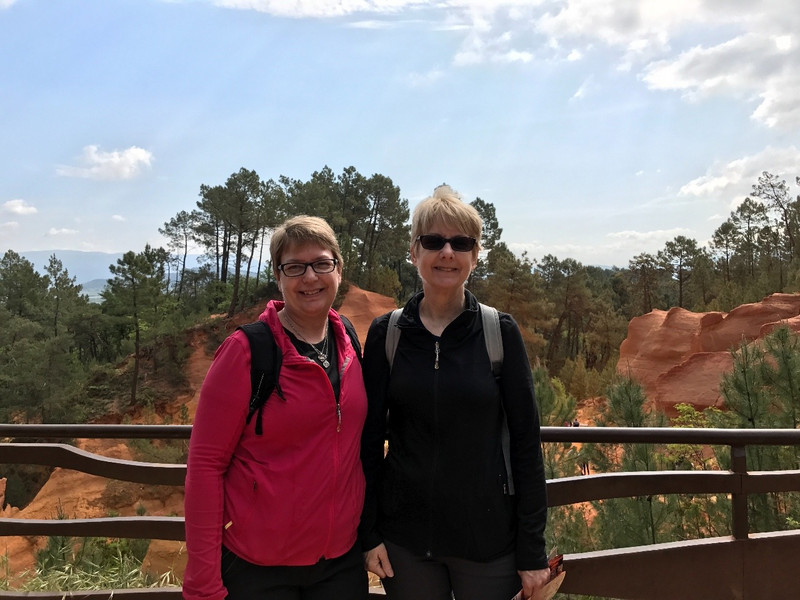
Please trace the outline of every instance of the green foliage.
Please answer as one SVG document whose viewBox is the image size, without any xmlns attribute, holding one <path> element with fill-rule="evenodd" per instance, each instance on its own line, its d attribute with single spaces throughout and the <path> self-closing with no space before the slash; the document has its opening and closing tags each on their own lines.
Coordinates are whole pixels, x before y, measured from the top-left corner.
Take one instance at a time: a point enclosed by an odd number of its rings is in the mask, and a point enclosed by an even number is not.
<svg viewBox="0 0 800 600">
<path fill-rule="evenodd" d="M 18 582 L 11 582 L 16 589 L 27 591 L 65 591 L 116 589 L 128 589 L 176 586 L 181 585 L 171 572 L 156 580 L 141 571 L 142 563 L 150 540 L 137 540 L 98 538 L 80 538 L 50 537 L 45 549 L 39 553 L 34 574 L 21 574 Z M 5 585 L 9 585 L 10 580 L 6 576 Z"/>
<path fill-rule="evenodd" d="M 710 455 L 703 446 L 695 444 L 671 444 L 666 447 L 666 459 L 675 469 L 700 470 L 719 469 L 720 465 L 716 453 Z M 719 415 L 721 411 L 714 407 L 710 407 L 701 412 L 696 410 L 691 404 L 678 404 L 674 407 L 678 413 L 677 417 L 673 418 L 671 423 L 672 427 L 691 428 L 705 428 L 712 427 L 715 415 Z"/>
<path fill-rule="evenodd" d="M 800 400 L 797 368 L 800 363 L 800 337 L 786 327 L 778 327 L 763 339 L 763 345 L 743 343 L 733 353 L 733 370 L 723 376 L 720 388 L 728 410 L 724 425 L 741 428 L 796 428 Z M 768 531 L 782 529 L 800 516 L 800 495 L 772 493 L 748 496 L 748 509 L 751 528 L 756 531 Z M 797 448 L 748 446 L 747 455 L 748 469 L 760 470 L 800 469 L 800 455 Z"/>
<path fill-rule="evenodd" d="M 742 340 L 738 350 L 732 351 L 734 358 L 732 371 L 723 375 L 720 388 L 727 409 L 738 418 L 740 428 L 759 428 L 767 426 L 767 422 L 771 420 L 767 398 L 766 387 L 763 378 L 765 372 L 764 355 L 754 346 Z"/>
<path fill-rule="evenodd" d="M 188 440 L 157 440 L 134 439 L 127 441 L 132 450 L 136 460 L 152 463 L 175 464 L 185 464 L 188 456 Z"/>
<path fill-rule="evenodd" d="M 532 372 L 535 394 L 539 411 L 540 422 L 542 426 L 560 426 L 566 421 L 571 422 L 576 413 L 576 406 L 575 399 L 567 393 L 559 380 L 555 379 L 551 380 L 543 366 L 536 366 Z M 581 456 L 574 445 L 567 443 L 562 444 L 545 444 L 542 449 L 544 462 L 545 474 L 547 478 L 576 475 L 580 472 Z"/>
<path fill-rule="evenodd" d="M 686 306 L 685 301 L 685 293 L 687 289 L 688 283 L 695 273 L 698 260 L 702 254 L 695 240 L 678 235 L 674 240 L 666 242 L 664 249 L 658 253 L 658 259 L 662 267 L 671 277 L 677 285 L 677 306 L 682 307 Z M 669 305 L 675 305 L 672 301 Z"/>
<path fill-rule="evenodd" d="M 559 374 L 559 379 L 563 381 L 568 392 L 576 398 L 578 402 L 591 398 L 601 396 L 616 378 L 616 367 L 613 361 L 607 363 L 605 368 L 601 371 L 595 368 L 587 368 L 584 355 L 579 355 L 576 360 L 565 359 L 564 364 Z"/>
<path fill-rule="evenodd" d="M 512 314 L 520 327 L 529 356 L 534 359 L 543 355 L 546 341 L 542 333 L 551 320 L 545 316 L 552 312 L 546 304 L 546 300 L 537 277 L 533 272 L 533 263 L 524 255 L 519 259 L 501 241 L 489 252 L 482 278 L 471 281 L 471 287 L 480 301 L 496 307 L 498 310 Z"/>
</svg>

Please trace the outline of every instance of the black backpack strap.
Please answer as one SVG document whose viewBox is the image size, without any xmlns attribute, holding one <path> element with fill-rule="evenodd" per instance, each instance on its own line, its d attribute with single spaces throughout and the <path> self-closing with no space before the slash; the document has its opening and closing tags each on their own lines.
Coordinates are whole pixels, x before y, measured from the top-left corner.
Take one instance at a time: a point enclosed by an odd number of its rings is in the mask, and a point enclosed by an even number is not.
<svg viewBox="0 0 800 600">
<path fill-rule="evenodd" d="M 362 362 L 362 348 L 353 324 L 348 318 L 340 314 L 340 318 L 344 326 L 346 332 L 356 353 L 359 362 Z"/>
<path fill-rule="evenodd" d="M 246 424 L 249 424 L 252 419 L 253 415 L 257 413 L 255 428 L 256 435 L 262 435 L 262 416 L 265 403 L 275 389 L 279 397 L 284 398 L 278 380 L 282 359 L 282 355 L 267 324 L 261 320 L 238 327 L 245 333 L 249 341 L 251 356 L 251 395 L 249 403 Z"/>
</svg>

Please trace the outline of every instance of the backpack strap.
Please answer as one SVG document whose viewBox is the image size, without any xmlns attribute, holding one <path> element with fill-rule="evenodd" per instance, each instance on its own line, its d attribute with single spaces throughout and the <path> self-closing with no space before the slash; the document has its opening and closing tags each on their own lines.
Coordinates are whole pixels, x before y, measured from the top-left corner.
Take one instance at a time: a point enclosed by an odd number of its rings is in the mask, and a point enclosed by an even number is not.
<svg viewBox="0 0 800 600">
<path fill-rule="evenodd" d="M 499 312 L 494 308 L 481 303 L 479 305 L 481 313 L 484 336 L 487 351 L 491 364 L 492 372 L 498 380 L 501 373 L 504 356 L 502 335 L 500 327 Z"/>
<path fill-rule="evenodd" d="M 397 325 L 403 309 L 399 308 L 390 313 L 387 329 L 385 344 L 385 350 L 390 372 L 392 367 L 395 354 L 399 340 L 400 334 L 400 330 Z"/>
<path fill-rule="evenodd" d="M 341 314 L 338 314 L 344 326 L 346 332 L 356 353 L 359 362 L 362 362 L 362 348 L 353 324 L 348 318 Z"/>
<path fill-rule="evenodd" d="M 479 302 L 485 343 L 493 374 L 499 385 L 504 356 L 502 334 L 498 311 L 492 307 Z M 402 307 L 390 312 L 385 343 L 385 350 L 388 363 L 391 370 L 401 331 L 396 325 L 402 313 Z M 507 418 L 501 404 L 503 414 L 501 434 L 501 445 L 508 479 L 507 488 L 509 495 L 515 495 L 515 490 L 511 466 L 510 453 L 510 433 L 508 427 Z"/>
<path fill-rule="evenodd" d="M 282 362 L 282 355 L 267 324 L 261 320 L 238 327 L 246 334 L 250 346 L 251 358 L 251 396 L 249 403 L 246 424 L 249 424 L 256 412 L 255 435 L 263 435 L 262 421 L 263 409 L 274 389 L 281 399 L 285 399 L 278 380 Z M 360 363 L 362 359 L 361 345 L 353 325 L 346 317 L 339 315 Z"/>
<path fill-rule="evenodd" d="M 249 424 L 253 416 L 257 413 L 255 428 L 256 435 L 263 435 L 262 422 L 263 408 L 272 392 L 276 390 L 279 397 L 284 398 L 278 382 L 278 375 L 280 371 L 282 360 L 282 355 L 267 324 L 261 320 L 238 327 L 246 334 L 250 346 L 251 358 L 251 396 L 249 402 L 246 424 Z"/>
<path fill-rule="evenodd" d="M 502 336 L 498 311 L 494 308 L 481 303 L 480 305 L 485 343 L 494 376 L 499 383 L 501 374 L 504 354 Z M 510 433 L 508 427 L 508 420 L 501 404 L 503 415 L 501 434 L 501 445 L 508 479 L 507 483 L 508 495 L 515 495 L 515 490 L 510 458 Z"/>
</svg>

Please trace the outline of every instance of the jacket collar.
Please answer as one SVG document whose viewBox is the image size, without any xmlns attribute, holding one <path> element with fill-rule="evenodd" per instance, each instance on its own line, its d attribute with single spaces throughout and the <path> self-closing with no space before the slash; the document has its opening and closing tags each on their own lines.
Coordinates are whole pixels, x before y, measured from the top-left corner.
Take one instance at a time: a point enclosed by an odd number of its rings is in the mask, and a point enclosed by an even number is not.
<svg viewBox="0 0 800 600">
<path fill-rule="evenodd" d="M 405 305 L 397 326 L 403 328 L 424 328 L 419 316 L 419 308 L 421 300 L 424 298 L 424 292 L 418 292 Z M 479 304 L 477 299 L 470 291 L 465 289 L 465 308 L 455 321 L 466 320 L 470 321 L 474 319 L 479 311 Z"/>
</svg>

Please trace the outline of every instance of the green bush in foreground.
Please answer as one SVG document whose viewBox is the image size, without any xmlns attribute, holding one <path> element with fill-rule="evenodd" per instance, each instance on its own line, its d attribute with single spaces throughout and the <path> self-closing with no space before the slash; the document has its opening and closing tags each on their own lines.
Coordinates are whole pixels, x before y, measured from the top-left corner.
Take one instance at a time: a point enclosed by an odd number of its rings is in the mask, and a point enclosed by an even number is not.
<svg viewBox="0 0 800 600">
<path fill-rule="evenodd" d="M 177 586 L 181 584 L 171 571 L 156 579 L 142 572 L 142 560 L 150 540 L 136 540 L 101 538 L 85 538 L 81 540 L 54 535 L 48 541 L 48 546 L 37 555 L 37 565 L 33 573 L 27 572 L 12 576 L 0 563 L 0 590 L 16 589 L 24 591 L 64 591 L 124 589 Z M 3 562 L 7 565 L 7 557 Z"/>
</svg>

